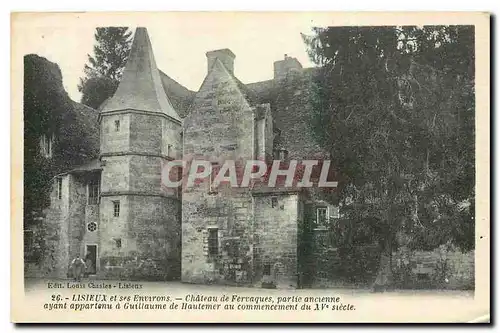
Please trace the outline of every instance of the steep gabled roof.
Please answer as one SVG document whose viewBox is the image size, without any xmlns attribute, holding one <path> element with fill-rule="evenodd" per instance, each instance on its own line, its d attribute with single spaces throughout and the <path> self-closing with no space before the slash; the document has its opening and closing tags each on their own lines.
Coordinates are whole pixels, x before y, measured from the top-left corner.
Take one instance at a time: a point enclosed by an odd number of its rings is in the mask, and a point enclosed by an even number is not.
<svg viewBox="0 0 500 333">
<path fill-rule="evenodd" d="M 250 92 L 243 83 L 236 78 L 224 65 L 219 59 L 215 59 L 215 60 L 212 66 L 209 70 L 199 90 L 196 94 L 188 114 L 191 113 L 192 109 L 200 106 L 196 103 L 207 99 L 206 94 L 206 90 L 213 90 L 214 86 L 214 82 L 225 82 L 229 84 L 226 88 L 227 91 L 231 91 L 240 95 L 245 103 L 249 106 L 253 103 L 252 102 L 249 97 Z M 209 97 L 213 98 L 214 96 Z"/>
<path fill-rule="evenodd" d="M 180 117 L 184 118 L 187 114 L 190 106 L 196 93 L 188 89 L 179 83 L 163 72 L 164 71 L 159 70 L 160 75 L 163 86 L 165 92 L 169 98 Z"/>
<path fill-rule="evenodd" d="M 127 63 L 125 67 L 121 81 L 113 97 L 106 102 L 101 111 L 103 113 L 113 111 L 130 109 L 162 113 L 180 122 L 180 118 L 166 94 L 162 82 L 155 60 L 150 40 L 146 28 L 138 27 L 136 31 Z"/>
</svg>

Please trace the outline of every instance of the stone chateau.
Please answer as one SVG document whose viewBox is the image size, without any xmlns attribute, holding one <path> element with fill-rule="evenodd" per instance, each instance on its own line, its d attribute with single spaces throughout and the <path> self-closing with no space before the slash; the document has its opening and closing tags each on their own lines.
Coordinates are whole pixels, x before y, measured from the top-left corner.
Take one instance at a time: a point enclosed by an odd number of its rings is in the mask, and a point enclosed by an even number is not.
<svg viewBox="0 0 500 333">
<path fill-rule="evenodd" d="M 180 280 L 187 283 L 207 283 L 286 288 L 309 287 L 313 281 L 328 277 L 327 267 L 336 265 L 335 254 L 321 245 L 328 236 L 326 224 L 339 217 L 334 193 L 315 189 L 253 187 L 228 190 L 213 188 L 210 180 L 198 186 L 173 191 L 162 187 L 162 168 L 167 161 L 193 156 L 209 159 L 215 168 L 225 159 L 242 160 L 264 159 L 269 163 L 273 161 L 320 159 L 327 156 L 315 142 L 309 125 L 312 109 L 308 99 L 313 69 L 304 69 L 296 59 L 288 56 L 274 63 L 274 79 L 244 85 L 235 75 L 235 55 L 228 48 L 206 52 L 207 73 L 197 93 L 185 88 L 157 68 L 149 37 L 146 28 L 137 28 L 128 61 L 116 93 L 97 110 L 85 110 L 95 122 L 95 130 L 99 135 L 99 158 L 56 177 L 51 195 L 51 207 L 47 210 L 46 221 L 55 231 L 53 259 L 50 276 L 67 278 L 69 263 L 77 254 L 92 261 L 90 272 L 96 278 L 134 280 Z M 41 140 L 47 151 L 51 143 Z"/>
<path fill-rule="evenodd" d="M 311 70 L 303 68 L 295 58 L 287 57 L 274 63 L 274 79 L 245 85 L 237 79 L 234 72 L 235 55 L 228 49 L 207 52 L 207 74 L 198 92 L 193 92 L 180 85 L 157 68 L 149 37 L 146 28 L 137 28 L 128 61 L 116 93 L 101 106 L 98 115 L 96 129 L 100 134 L 100 157 L 55 178 L 46 220 L 58 229 L 54 275 L 64 278 L 67 274 L 69 261 L 78 254 L 95 262 L 91 269 L 97 278 L 152 280 L 180 279 L 184 282 L 253 285 L 271 284 L 280 287 L 298 287 L 306 271 L 309 246 L 305 231 L 307 222 L 319 225 L 336 213 L 335 206 L 322 199 L 320 191 L 301 192 L 297 189 L 259 187 L 225 190 L 212 188 L 209 179 L 205 185 L 173 191 L 162 187 L 161 180 L 162 167 L 168 160 L 178 160 L 187 155 L 209 159 L 215 167 L 225 159 L 242 160 L 264 159 L 268 162 L 279 160 L 318 158 L 325 156 L 317 146 L 308 127 L 309 105 L 307 91 Z M 314 216 L 306 221 L 306 209 Z"/>
</svg>

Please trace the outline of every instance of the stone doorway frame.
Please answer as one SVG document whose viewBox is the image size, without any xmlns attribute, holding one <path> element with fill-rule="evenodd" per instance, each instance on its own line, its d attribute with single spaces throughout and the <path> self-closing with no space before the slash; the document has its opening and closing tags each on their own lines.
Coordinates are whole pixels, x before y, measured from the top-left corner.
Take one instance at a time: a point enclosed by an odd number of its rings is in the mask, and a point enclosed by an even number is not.
<svg viewBox="0 0 500 333">
<path fill-rule="evenodd" d="M 88 275 L 96 275 L 98 271 L 99 267 L 98 261 L 99 255 L 98 248 L 99 250 L 99 245 L 96 243 L 85 243 L 85 253 L 84 258 L 86 258 L 86 257 L 89 252 L 88 250 L 89 246 L 95 246 L 95 264 L 94 262 L 95 268 L 95 273 Z"/>
</svg>

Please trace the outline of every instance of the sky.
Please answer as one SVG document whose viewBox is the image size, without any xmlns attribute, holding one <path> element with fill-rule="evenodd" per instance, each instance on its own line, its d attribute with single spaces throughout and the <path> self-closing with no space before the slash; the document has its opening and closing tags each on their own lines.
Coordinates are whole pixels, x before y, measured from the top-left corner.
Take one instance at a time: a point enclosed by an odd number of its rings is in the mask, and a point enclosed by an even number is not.
<svg viewBox="0 0 500 333">
<path fill-rule="evenodd" d="M 84 65 L 87 61 L 87 54 L 93 54 L 94 34 L 96 26 L 127 26 L 133 29 L 138 26 L 147 27 L 158 68 L 189 89 L 197 91 L 207 73 L 206 51 L 228 48 L 235 54 L 235 74 L 244 84 L 273 78 L 273 62 L 284 58 L 285 54 L 298 59 L 305 68 L 313 66 L 306 52 L 306 48 L 300 33 L 310 34 L 313 26 L 328 24 L 328 18 L 319 14 L 265 13 L 176 13 L 150 14 L 142 18 L 124 19 L 101 16 L 89 18 L 86 14 L 62 20 L 48 17 L 36 18 L 39 22 L 22 28 L 26 30 L 21 36 L 24 53 L 34 53 L 58 64 L 63 74 L 63 85 L 73 100 L 79 101 L 81 96 L 77 89 L 79 79 L 83 74 Z"/>
</svg>

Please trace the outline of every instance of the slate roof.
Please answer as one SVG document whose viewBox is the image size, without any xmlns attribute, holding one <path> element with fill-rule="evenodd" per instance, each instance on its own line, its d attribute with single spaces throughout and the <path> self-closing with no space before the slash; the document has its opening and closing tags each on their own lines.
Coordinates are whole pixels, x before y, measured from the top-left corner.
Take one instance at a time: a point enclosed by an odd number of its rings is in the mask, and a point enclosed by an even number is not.
<svg viewBox="0 0 500 333">
<path fill-rule="evenodd" d="M 90 161 L 89 162 L 75 168 L 68 172 L 68 173 L 72 173 L 85 172 L 101 170 L 103 168 L 99 159 L 94 159 Z"/>
<path fill-rule="evenodd" d="M 180 84 L 163 72 L 164 71 L 159 70 L 160 75 L 163 87 L 166 94 L 172 103 L 175 109 L 181 118 L 185 118 L 187 114 L 196 93 L 196 92 L 190 90 Z"/>
<path fill-rule="evenodd" d="M 110 111 L 131 109 L 162 113 L 177 121 L 181 120 L 165 92 L 164 87 L 154 56 L 151 44 L 146 28 L 138 27 L 135 32 L 134 38 L 128 60 L 118 87 L 113 97 L 106 101 L 100 113 L 112 112 Z"/>
<path fill-rule="evenodd" d="M 256 95 L 259 103 L 269 103 L 271 106 L 271 111 L 275 128 L 279 130 L 280 134 L 275 139 L 275 148 L 281 148 L 289 151 L 289 158 L 294 159 L 323 158 L 326 154 L 316 142 L 313 136 L 313 129 L 309 127 L 311 122 L 312 106 L 310 102 L 311 85 L 316 68 L 304 68 L 291 71 L 285 76 L 279 79 L 275 79 L 247 84 L 246 88 Z"/>
</svg>

